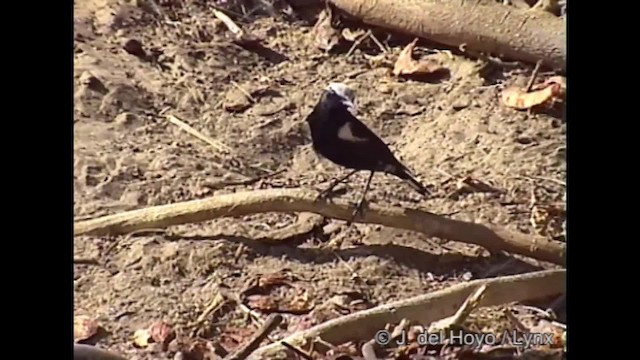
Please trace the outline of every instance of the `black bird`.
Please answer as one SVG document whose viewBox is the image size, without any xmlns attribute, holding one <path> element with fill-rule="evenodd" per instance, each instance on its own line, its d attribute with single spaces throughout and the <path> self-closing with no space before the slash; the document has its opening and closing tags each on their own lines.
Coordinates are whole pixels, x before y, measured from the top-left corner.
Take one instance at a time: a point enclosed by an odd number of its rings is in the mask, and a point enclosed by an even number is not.
<svg viewBox="0 0 640 360">
<path fill-rule="evenodd" d="M 318 154 L 336 164 L 352 170 L 347 175 L 332 182 L 329 187 L 320 193 L 319 198 L 331 192 L 336 185 L 344 181 L 357 172 L 365 170 L 370 172 L 364 191 L 353 215 L 354 219 L 361 209 L 375 171 L 393 175 L 405 181 L 423 196 L 429 195 L 429 191 L 416 179 L 411 171 L 397 159 L 385 143 L 355 116 L 354 93 L 346 84 L 332 82 L 326 88 L 311 113 L 307 116 L 306 120 L 310 128 L 313 149 Z"/>
</svg>

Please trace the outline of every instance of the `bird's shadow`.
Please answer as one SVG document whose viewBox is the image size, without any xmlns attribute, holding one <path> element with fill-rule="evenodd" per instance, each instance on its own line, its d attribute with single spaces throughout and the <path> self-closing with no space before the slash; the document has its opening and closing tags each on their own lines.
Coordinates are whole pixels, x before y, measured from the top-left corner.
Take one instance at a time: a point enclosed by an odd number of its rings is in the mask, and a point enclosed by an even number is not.
<svg viewBox="0 0 640 360">
<path fill-rule="evenodd" d="M 306 264 L 322 265 L 335 262 L 337 255 L 343 259 L 356 258 L 366 258 L 372 256 L 393 261 L 397 264 L 422 273 L 438 276 L 452 277 L 465 272 L 471 272 L 477 278 L 511 275 L 532 271 L 541 270 L 541 268 L 503 254 L 496 254 L 486 257 L 480 257 L 470 256 L 458 253 L 432 253 L 416 248 L 392 243 L 386 244 L 366 244 L 352 248 L 333 250 L 320 247 L 305 247 L 299 246 L 308 242 L 309 234 L 302 234 L 289 239 L 285 244 L 275 244 L 242 236 L 208 236 L 204 235 L 186 236 L 179 236 L 180 240 L 203 241 L 223 240 L 246 246 L 250 251 L 246 260 L 251 261 L 256 258 L 269 257 L 280 259 L 284 257 Z"/>
</svg>

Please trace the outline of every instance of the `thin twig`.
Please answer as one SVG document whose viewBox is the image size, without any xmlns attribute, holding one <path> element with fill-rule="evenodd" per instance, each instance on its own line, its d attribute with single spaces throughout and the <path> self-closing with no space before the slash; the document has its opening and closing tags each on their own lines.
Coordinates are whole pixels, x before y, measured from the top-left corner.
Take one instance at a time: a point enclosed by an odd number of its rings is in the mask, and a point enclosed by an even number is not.
<svg viewBox="0 0 640 360">
<path fill-rule="evenodd" d="M 519 307 L 525 310 L 528 310 L 536 313 L 547 319 L 553 319 L 554 317 L 550 312 L 533 306 L 521 305 Z"/>
<path fill-rule="evenodd" d="M 222 143 L 218 141 L 214 140 L 198 131 L 187 124 L 175 116 L 173 115 L 167 115 L 168 121 L 177 126 L 184 131 L 205 142 L 217 150 L 223 153 L 229 153 L 232 151 L 229 147 Z"/>
<path fill-rule="evenodd" d="M 238 308 L 248 316 L 251 321 L 260 326 L 264 325 L 264 321 L 259 313 L 254 310 L 253 310 L 238 300 L 237 305 L 238 303 Z"/>
<path fill-rule="evenodd" d="M 207 307 L 197 319 L 194 323 L 190 324 L 189 327 L 193 327 L 192 334 L 191 336 L 195 336 L 197 332 L 199 327 L 205 322 L 207 318 L 210 314 L 214 313 L 220 309 L 225 305 L 231 301 L 227 299 L 226 300 L 225 296 L 218 292 Z"/>
<path fill-rule="evenodd" d="M 230 181 L 221 181 L 213 183 L 202 185 L 211 189 L 218 189 L 223 188 L 229 186 L 244 186 L 251 185 L 261 180 L 273 177 L 280 174 L 285 172 L 287 170 L 284 168 L 266 174 L 253 177 L 247 179 Z"/>
<path fill-rule="evenodd" d="M 245 33 L 243 29 L 239 26 L 228 16 L 221 11 L 212 8 L 214 16 L 220 20 L 234 35 L 235 37 L 239 39 L 243 37 Z"/>
<path fill-rule="evenodd" d="M 351 277 L 352 279 L 356 279 L 360 278 L 360 277 L 354 269 L 343 259 L 335 251 L 331 250 L 335 257 L 344 265 L 351 271 Z"/>
<path fill-rule="evenodd" d="M 538 60 L 534 69 L 529 80 L 529 81 L 525 90 L 526 93 L 530 92 L 533 86 L 537 76 L 539 72 L 543 61 L 542 60 Z"/>
<path fill-rule="evenodd" d="M 225 356 L 225 360 L 243 360 L 247 358 L 254 350 L 258 348 L 260 344 L 269 334 L 275 330 L 277 326 L 281 323 L 283 319 L 282 315 L 278 314 L 271 314 L 264 323 L 261 328 L 257 330 L 255 334 L 244 344 L 239 347 L 236 351 L 226 357 Z"/>
<path fill-rule="evenodd" d="M 345 56 L 347 57 L 351 57 L 350 56 L 357 47 L 358 46 L 362 43 L 363 40 L 371 34 L 371 30 L 367 30 L 364 34 L 358 37 L 353 43 L 351 47 Z"/>
<path fill-rule="evenodd" d="M 429 333 L 433 333 L 441 331 L 446 331 L 455 327 L 461 327 L 468 317 L 479 305 L 483 298 L 487 288 L 486 284 L 483 284 L 470 294 L 461 305 L 453 316 L 446 318 L 440 320 L 431 324 L 428 331 Z"/>
<path fill-rule="evenodd" d="M 229 82 L 247 97 L 247 99 L 251 101 L 252 103 L 256 103 L 257 102 L 255 98 L 246 90 L 241 87 L 237 82 L 233 81 Z"/>
<path fill-rule="evenodd" d="M 388 50 L 375 36 L 372 31 L 369 31 L 368 33 L 370 38 L 373 40 L 383 53 L 387 53 L 389 52 Z"/>
</svg>

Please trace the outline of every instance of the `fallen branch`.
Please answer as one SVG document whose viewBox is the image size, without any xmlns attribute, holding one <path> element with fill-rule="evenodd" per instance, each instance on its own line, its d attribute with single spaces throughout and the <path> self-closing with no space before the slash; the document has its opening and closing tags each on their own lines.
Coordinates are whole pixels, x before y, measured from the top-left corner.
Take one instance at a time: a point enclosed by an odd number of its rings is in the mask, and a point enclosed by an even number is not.
<svg viewBox="0 0 640 360">
<path fill-rule="evenodd" d="M 422 324 L 426 324 L 453 315 L 461 305 L 479 286 L 486 285 L 486 290 L 480 302 L 479 306 L 494 306 L 512 302 L 522 301 L 545 297 L 565 292 L 566 270 L 547 270 L 518 275 L 487 279 L 481 279 L 459 284 L 439 291 L 379 306 L 331 320 L 304 331 L 289 336 L 282 340 L 295 346 L 303 347 L 308 345 L 318 338 L 333 345 L 370 338 L 379 330 L 389 323 L 397 323 L 404 319 Z M 285 349 L 280 343 L 276 342 L 258 349 L 251 355 L 255 357 L 272 358 L 279 352 Z"/>
<path fill-rule="evenodd" d="M 560 18 L 546 12 L 532 11 L 505 6 L 497 2 L 486 1 L 482 2 L 465 0 L 460 1 L 442 0 L 329 0 L 334 6 L 367 24 L 386 28 L 391 30 L 424 38 L 456 48 L 463 46 L 469 50 L 527 62 L 535 64 L 539 60 L 544 61 L 545 65 L 565 69 L 566 65 L 566 41 L 565 22 Z"/>
<path fill-rule="evenodd" d="M 166 227 L 176 225 L 201 222 L 223 217 L 234 217 L 266 212 L 308 212 L 346 221 L 350 219 L 355 208 L 343 201 L 330 202 L 326 200 L 316 201 L 317 192 L 303 189 L 268 189 L 223 195 L 202 199 L 129 211 L 93 219 L 76 222 L 74 226 L 74 235 L 119 235 L 142 229 Z M 564 261 L 565 245 L 557 241 L 510 231 L 496 227 L 489 227 L 479 224 L 450 219 L 420 210 L 369 205 L 364 209 L 364 214 L 356 219 L 357 222 L 377 224 L 402 229 L 420 232 L 430 236 L 482 246 L 492 252 L 506 251 L 562 265 Z"/>
</svg>

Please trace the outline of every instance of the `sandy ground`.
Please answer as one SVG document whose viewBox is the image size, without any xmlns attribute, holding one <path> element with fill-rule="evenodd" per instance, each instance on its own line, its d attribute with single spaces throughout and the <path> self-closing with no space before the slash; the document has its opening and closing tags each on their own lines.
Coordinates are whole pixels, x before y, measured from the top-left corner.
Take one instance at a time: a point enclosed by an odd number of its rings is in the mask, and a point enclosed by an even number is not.
<svg viewBox="0 0 640 360">
<path fill-rule="evenodd" d="M 185 8 L 161 6 L 170 20 L 159 24 L 144 7 L 113 0 L 89 0 L 75 3 L 74 211 L 78 219 L 252 189 L 306 186 L 320 188 L 343 171 L 316 156 L 311 149 L 304 120 L 328 81 L 345 81 L 355 88 L 360 117 L 384 138 L 403 161 L 434 189 L 434 197 L 424 200 L 398 179 L 377 175 L 368 198 L 370 202 L 423 208 L 434 213 L 454 213 L 453 218 L 497 225 L 532 234 L 530 202 L 533 193 L 538 204 L 564 204 L 564 186 L 552 179 L 565 179 L 565 125 L 560 118 L 508 109 L 498 102 L 501 85 L 527 84 L 531 67 L 490 67 L 475 73 L 476 61 L 419 46 L 421 56 L 437 59 L 451 71 L 450 78 L 429 83 L 393 78 L 385 67 L 374 66 L 371 57 L 378 47 L 366 43 L 351 53 L 326 54 L 315 48 L 311 23 L 271 17 L 248 18 L 239 24 L 262 38 L 272 54 L 260 55 L 230 43 L 226 29 L 213 15 L 211 8 L 193 3 Z M 220 291 L 236 295 L 254 279 L 278 272 L 309 292 L 310 301 L 319 306 L 341 295 L 364 300 L 358 306 L 372 306 L 483 277 L 520 273 L 553 266 L 532 260 L 493 255 L 480 248 L 380 226 L 358 224 L 348 229 L 343 222 L 323 218 L 312 230 L 283 245 L 268 245 L 256 240 L 257 235 L 299 222 L 297 214 L 268 214 L 237 219 L 223 219 L 120 237 L 75 237 L 75 258 L 97 258 L 104 266 L 76 264 L 74 277 L 75 313 L 94 316 L 107 333 L 98 344 L 137 359 L 172 358 L 174 353 L 156 348 L 137 349 L 130 340 L 134 331 L 161 319 L 185 334 L 191 331 L 230 350 L 257 327 L 237 305 L 221 310 L 197 328 L 189 327 Z M 282 334 L 338 315 L 316 311 L 310 314 L 288 315 Z M 165 114 L 172 114 L 229 149 L 223 153 L 167 121 Z M 469 176 L 503 191 L 499 192 L 472 192 L 450 197 L 460 179 Z M 149 57 L 145 60 L 124 51 L 123 44 L 132 39 L 139 40 Z M 341 197 L 354 201 L 364 186 L 364 173 L 346 186 L 348 191 Z M 221 182 L 239 180 L 281 171 L 247 186 L 220 186 Z M 381 39 L 392 50 L 387 59 L 393 61 L 406 42 Z M 488 323 L 499 328 L 504 321 L 496 310 Z M 549 228 L 549 237 L 561 234 L 557 227 Z M 272 297 L 294 296 L 279 290 Z"/>
</svg>

